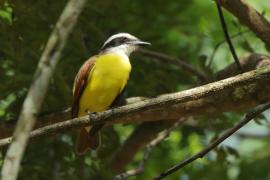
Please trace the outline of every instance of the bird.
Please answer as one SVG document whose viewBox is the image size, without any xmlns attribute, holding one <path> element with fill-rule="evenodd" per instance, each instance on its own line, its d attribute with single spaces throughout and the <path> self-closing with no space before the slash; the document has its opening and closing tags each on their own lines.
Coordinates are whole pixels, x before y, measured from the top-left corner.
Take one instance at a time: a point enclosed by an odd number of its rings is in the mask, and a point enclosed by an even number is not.
<svg viewBox="0 0 270 180">
<path fill-rule="evenodd" d="M 75 78 L 73 88 L 72 114 L 72 118 L 84 116 L 88 114 L 101 112 L 120 105 L 129 77 L 132 68 L 129 57 L 131 53 L 137 50 L 141 47 L 150 45 L 150 43 L 143 41 L 136 37 L 128 33 L 118 33 L 109 37 L 102 46 L 99 53 L 86 60 L 79 70 Z M 97 150 L 100 145 L 100 130 L 104 124 L 96 125 L 92 127 L 83 127 L 78 130 L 75 146 L 75 152 L 77 155 L 81 155 L 91 150 Z"/>
</svg>

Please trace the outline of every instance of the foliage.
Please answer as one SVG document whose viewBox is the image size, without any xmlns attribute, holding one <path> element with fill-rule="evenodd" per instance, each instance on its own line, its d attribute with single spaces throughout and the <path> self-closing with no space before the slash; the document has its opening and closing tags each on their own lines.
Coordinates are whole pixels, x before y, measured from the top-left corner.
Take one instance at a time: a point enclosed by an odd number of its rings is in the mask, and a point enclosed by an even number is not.
<svg viewBox="0 0 270 180">
<path fill-rule="evenodd" d="M 71 106 L 71 93 L 74 76 L 83 62 L 89 57 L 97 52 L 106 38 L 114 32 L 128 32 L 153 43 L 152 49 L 183 59 L 197 68 L 203 70 L 210 69 L 210 72 L 216 72 L 232 62 L 232 58 L 226 44 L 221 45 L 214 57 L 212 64 L 207 67 L 214 49 L 217 44 L 224 39 L 215 5 L 212 1 L 192 0 L 158 0 L 154 1 L 136 0 L 121 0 L 117 1 L 109 0 L 98 1 L 90 0 L 87 5 L 66 47 L 51 83 L 42 111 L 49 111 Z M 0 4 L 0 75 L 1 79 L 0 92 L 0 116 L 2 121 L 17 117 L 31 80 L 38 61 L 48 37 L 66 1 L 62 0 L 55 1 L 49 0 L 37 1 L 33 0 L 17 1 L 7 0 Z M 117 126 L 103 130 L 103 145 L 100 152 L 90 154 L 84 157 L 76 157 L 72 151 L 74 142 L 73 132 L 35 141 L 30 144 L 22 164 L 20 179 L 32 180 L 37 179 L 82 179 L 93 178 L 96 172 L 101 172 L 109 177 L 111 175 L 104 166 L 116 149 L 137 125 Z M 270 175 L 268 170 L 269 162 L 269 143 L 265 139 L 247 140 L 249 144 L 250 152 L 242 156 L 241 152 L 243 148 L 241 142 L 231 142 L 229 146 L 235 148 L 239 151 L 240 157 L 235 156 L 236 152 L 229 148 L 220 148 L 168 178 L 185 180 L 196 179 L 269 179 Z M 155 148 L 146 165 L 144 173 L 131 179 L 148 179 L 204 147 L 212 137 L 219 133 L 225 128 L 230 126 L 240 118 L 242 113 L 226 113 L 217 117 L 202 117 L 209 121 L 201 120 L 198 127 L 182 127 L 173 132 L 170 137 Z M 136 53 L 132 58 L 133 69 L 127 91 L 127 97 L 142 96 L 152 97 L 160 94 L 174 92 L 196 86 L 198 81 L 193 76 L 174 66 L 161 64 Z M 252 52 L 269 54 L 261 41 L 238 22 L 236 18 L 225 12 L 229 30 L 232 35 L 241 32 L 246 32 L 232 39 L 240 58 Z M 268 18 L 270 17 L 270 4 L 269 0 L 253 1 L 249 2 Z M 127 168 L 136 168 L 142 156 L 141 151 Z M 255 132 L 260 132 L 261 125 Z M 257 142 L 261 146 L 253 146 Z"/>
</svg>

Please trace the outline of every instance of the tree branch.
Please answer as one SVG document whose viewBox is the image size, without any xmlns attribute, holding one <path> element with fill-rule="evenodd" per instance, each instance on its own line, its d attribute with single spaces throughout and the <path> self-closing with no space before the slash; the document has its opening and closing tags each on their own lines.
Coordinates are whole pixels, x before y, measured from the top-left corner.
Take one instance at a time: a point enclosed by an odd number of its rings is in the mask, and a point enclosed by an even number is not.
<svg viewBox="0 0 270 180">
<path fill-rule="evenodd" d="M 47 126 L 36 130 L 32 132 L 31 137 L 45 136 L 51 133 L 56 133 L 60 131 L 91 125 L 95 125 L 105 123 L 108 125 L 118 123 L 132 123 L 146 121 L 157 121 L 167 119 L 177 119 L 180 117 L 214 115 L 229 111 L 237 111 L 253 107 L 269 100 L 270 98 L 270 65 L 262 68 L 242 74 L 223 80 L 181 92 L 164 95 L 155 98 L 149 99 L 128 105 L 98 113 L 95 115 L 81 117 Z M 10 141 L 5 139 L 0 141 L 2 146 Z M 6 141 L 6 143 L 1 142 Z"/>
<path fill-rule="evenodd" d="M 41 57 L 33 79 L 32 83 L 22 107 L 18 122 L 13 136 L 13 141 L 7 152 L 4 162 L 1 174 L 1 180 L 13 180 L 17 179 L 21 159 L 22 159 L 27 143 L 29 136 L 29 134 L 32 129 L 34 125 L 36 120 L 36 116 L 39 112 L 46 93 L 48 88 L 50 77 L 51 77 L 56 65 L 60 58 L 61 53 L 65 45 L 67 39 L 74 26 L 81 11 L 86 1 L 87 0 L 70 0 L 66 6 L 57 23 L 55 28 L 52 33 L 49 39 L 45 49 Z"/>
<path fill-rule="evenodd" d="M 235 16 L 237 17 L 240 22 L 244 24 L 248 27 L 266 44 L 269 49 L 270 47 L 270 23 L 258 12 L 253 8 L 247 4 L 244 0 L 214 0 L 218 3 L 225 8 Z"/>
<path fill-rule="evenodd" d="M 208 145 L 208 146 L 201 151 L 191 157 L 186 159 L 178 164 L 170 168 L 153 179 L 158 180 L 159 180 L 164 178 L 182 168 L 197 159 L 202 158 L 209 152 L 215 148 L 226 139 L 246 124 L 259 115 L 266 110 L 270 108 L 270 102 L 265 104 L 264 104 L 257 107 L 252 111 L 246 114 L 241 121 L 238 122 L 235 126 L 228 130 L 221 136 Z"/>
</svg>

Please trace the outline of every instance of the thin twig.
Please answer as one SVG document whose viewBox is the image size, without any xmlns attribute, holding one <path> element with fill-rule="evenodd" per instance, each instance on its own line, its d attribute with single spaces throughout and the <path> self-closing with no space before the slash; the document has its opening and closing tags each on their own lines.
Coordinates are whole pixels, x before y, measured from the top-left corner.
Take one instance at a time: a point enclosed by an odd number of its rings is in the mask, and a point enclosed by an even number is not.
<svg viewBox="0 0 270 180">
<path fill-rule="evenodd" d="M 144 49 L 140 49 L 139 52 L 140 52 L 144 55 L 154 58 L 158 59 L 160 62 L 169 63 L 177 66 L 192 74 L 193 74 L 198 77 L 199 80 L 205 82 L 209 80 L 209 78 L 207 74 L 202 71 L 195 68 L 189 64 L 182 60 L 177 58 L 172 57 L 162 53 L 149 50 Z"/>
<path fill-rule="evenodd" d="M 226 139 L 246 124 L 259 115 L 266 110 L 270 108 L 270 102 L 267 103 L 262 105 L 257 106 L 254 110 L 246 114 L 243 118 L 243 119 L 230 129 L 228 130 L 221 136 L 211 143 L 205 148 L 201 151 L 191 157 L 186 159 L 178 164 L 170 168 L 153 179 L 158 180 L 160 180 L 182 168 L 188 164 L 196 160 L 197 159 L 204 157 L 206 154 L 215 148 Z"/>
<path fill-rule="evenodd" d="M 77 19 L 85 4 L 86 0 L 70 0 L 67 4 L 60 17 L 48 41 L 40 59 L 30 88 L 23 104 L 19 118 L 13 137 L 13 141 L 7 152 L 1 173 L 1 180 L 16 180 L 18 175 L 21 160 L 25 151 L 29 137 L 30 132 L 34 126 L 36 119 L 41 107 L 47 91 L 50 79 L 57 64 L 60 58 L 61 53 L 71 32 L 77 21 Z"/>
<path fill-rule="evenodd" d="M 225 38 L 227 42 L 233 57 L 235 62 L 236 63 L 238 67 L 241 72 L 243 71 L 238 57 L 235 50 L 230 38 L 227 27 L 224 17 L 221 7 L 216 0 L 216 3 L 220 19 L 220 23 L 221 21 L 222 28 L 224 32 Z"/>
<path fill-rule="evenodd" d="M 207 67 L 210 67 L 213 61 L 217 51 L 221 46 L 222 45 L 228 41 L 225 40 L 223 40 L 221 41 L 216 44 L 212 53 L 207 64 Z M 233 39 L 238 37 L 246 33 L 248 33 L 251 31 L 242 31 L 244 32 L 239 32 L 231 36 L 230 35 L 230 39 Z"/>
<path fill-rule="evenodd" d="M 139 166 L 135 169 L 129 170 L 120 174 L 119 174 L 114 178 L 117 180 L 123 180 L 129 178 L 127 177 L 135 176 L 141 174 L 144 170 L 144 166 L 150 154 L 155 147 L 166 138 L 168 137 L 170 133 L 178 127 L 184 122 L 188 119 L 186 118 L 181 118 L 176 122 L 169 128 L 164 130 L 158 134 L 158 136 L 149 143 L 148 144 L 145 149 L 144 152 L 143 157 L 139 164 Z"/>
</svg>

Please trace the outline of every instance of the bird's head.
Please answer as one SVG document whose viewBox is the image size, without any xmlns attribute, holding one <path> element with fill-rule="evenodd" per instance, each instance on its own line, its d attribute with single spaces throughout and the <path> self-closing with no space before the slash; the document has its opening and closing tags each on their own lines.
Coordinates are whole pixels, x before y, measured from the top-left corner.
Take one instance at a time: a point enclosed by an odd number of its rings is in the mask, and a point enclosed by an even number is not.
<svg viewBox="0 0 270 180">
<path fill-rule="evenodd" d="M 150 43 L 146 42 L 143 41 L 132 35 L 128 33 L 119 33 L 114 35 L 113 35 L 106 40 L 101 49 L 101 52 L 119 52 L 124 53 L 128 56 L 133 52 L 139 48 L 139 47 L 151 45 Z"/>
</svg>

